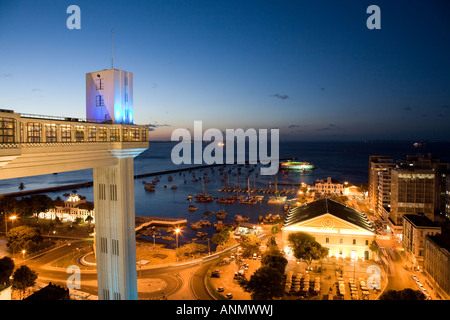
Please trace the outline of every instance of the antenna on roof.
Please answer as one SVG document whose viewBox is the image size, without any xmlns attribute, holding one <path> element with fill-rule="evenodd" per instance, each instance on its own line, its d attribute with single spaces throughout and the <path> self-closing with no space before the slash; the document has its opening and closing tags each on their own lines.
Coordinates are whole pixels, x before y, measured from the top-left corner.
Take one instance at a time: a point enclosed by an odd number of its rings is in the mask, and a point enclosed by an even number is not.
<svg viewBox="0 0 450 320">
<path fill-rule="evenodd" d="M 112 28 L 111 32 L 112 38 L 111 50 L 112 48 L 112 69 L 114 69 L 113 64 L 113 34 L 114 32 Z"/>
</svg>

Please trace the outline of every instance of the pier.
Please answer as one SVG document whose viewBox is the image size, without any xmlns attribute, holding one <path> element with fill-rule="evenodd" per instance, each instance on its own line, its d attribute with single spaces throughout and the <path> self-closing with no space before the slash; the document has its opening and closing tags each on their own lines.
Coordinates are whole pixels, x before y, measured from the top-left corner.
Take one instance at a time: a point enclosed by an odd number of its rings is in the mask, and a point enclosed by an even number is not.
<svg viewBox="0 0 450 320">
<path fill-rule="evenodd" d="M 187 219 L 172 218 L 168 218 L 147 216 L 137 216 L 136 219 L 136 223 L 139 220 L 145 221 L 137 227 L 135 229 L 136 232 L 140 230 L 145 227 L 152 225 L 163 226 L 176 226 L 183 225 L 187 224 Z"/>
</svg>

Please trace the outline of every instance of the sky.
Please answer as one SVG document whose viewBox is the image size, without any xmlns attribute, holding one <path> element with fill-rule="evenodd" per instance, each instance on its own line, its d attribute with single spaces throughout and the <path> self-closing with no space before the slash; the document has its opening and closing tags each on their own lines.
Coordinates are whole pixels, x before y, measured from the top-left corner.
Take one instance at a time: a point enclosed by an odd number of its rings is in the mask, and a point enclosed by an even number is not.
<svg viewBox="0 0 450 320">
<path fill-rule="evenodd" d="M 0 0 L 0 109 L 11 109 L 15 112 L 85 118 L 85 73 L 111 68 L 111 30 L 114 29 L 114 68 L 134 72 L 134 115 L 136 124 L 150 124 L 150 140 L 168 140 L 176 128 L 192 128 L 195 121 L 202 121 L 204 129 L 280 129 L 280 140 L 329 141 L 393 139 L 422 140 L 450 140 L 450 1 L 349 0 L 335 1 L 248 1 L 244 0 L 184 1 L 161 0 L 143 1 L 42 1 Z M 73 4 L 81 8 L 81 29 L 67 29 L 66 22 L 70 15 L 65 10 Z M 368 29 L 366 23 L 371 14 L 366 12 L 370 4 L 379 6 L 381 29 Z"/>
</svg>

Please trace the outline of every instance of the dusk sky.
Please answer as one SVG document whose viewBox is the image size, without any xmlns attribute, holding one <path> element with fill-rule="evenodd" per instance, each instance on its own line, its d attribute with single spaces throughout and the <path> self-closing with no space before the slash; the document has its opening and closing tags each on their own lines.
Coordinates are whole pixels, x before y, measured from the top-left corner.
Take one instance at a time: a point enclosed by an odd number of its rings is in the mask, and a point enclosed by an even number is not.
<svg viewBox="0 0 450 320">
<path fill-rule="evenodd" d="M 12 109 L 16 112 L 85 118 L 85 73 L 111 68 L 111 29 L 114 29 L 114 67 L 134 73 L 134 113 L 136 124 L 152 124 L 151 140 L 168 140 L 172 131 L 178 128 L 192 128 L 195 120 L 203 120 L 203 129 L 279 128 L 281 140 L 354 140 L 377 139 L 450 140 L 450 1 L 402 1 L 360 0 L 348 1 L 179 1 L 163 0 L 141 1 L 42 1 L 0 0 L 0 109 Z M 66 27 L 67 7 L 74 4 L 81 8 L 81 30 L 70 30 Z M 365 10 L 373 4 L 381 8 L 381 30 L 369 30 L 366 25 L 369 15 Z"/>
</svg>

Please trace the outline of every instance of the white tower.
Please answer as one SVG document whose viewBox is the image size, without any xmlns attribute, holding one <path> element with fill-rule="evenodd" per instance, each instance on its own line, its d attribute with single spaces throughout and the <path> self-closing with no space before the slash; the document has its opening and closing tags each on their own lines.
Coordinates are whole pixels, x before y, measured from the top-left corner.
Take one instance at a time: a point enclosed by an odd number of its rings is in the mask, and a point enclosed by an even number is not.
<svg viewBox="0 0 450 320">
<path fill-rule="evenodd" d="M 133 73 L 122 70 L 114 69 L 106 69 L 101 71 L 86 73 L 86 114 L 88 122 L 134 124 L 133 111 Z"/>
</svg>

